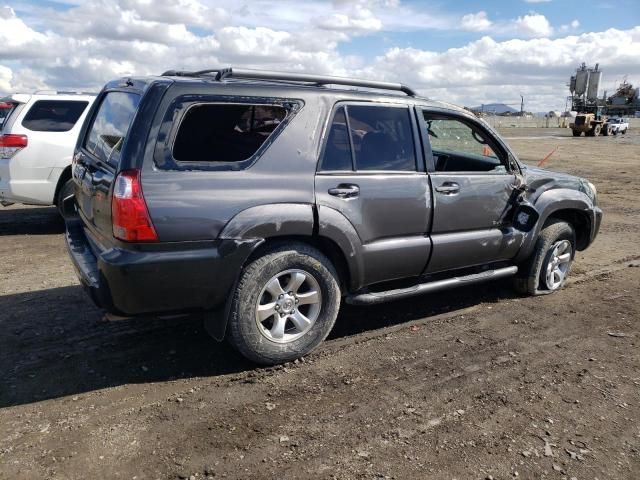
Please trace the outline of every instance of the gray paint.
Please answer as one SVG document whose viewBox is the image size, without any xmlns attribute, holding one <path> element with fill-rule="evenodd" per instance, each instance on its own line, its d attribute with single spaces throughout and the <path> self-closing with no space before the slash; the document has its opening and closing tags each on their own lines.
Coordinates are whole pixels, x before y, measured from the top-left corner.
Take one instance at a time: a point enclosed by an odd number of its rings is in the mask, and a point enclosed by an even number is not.
<svg viewBox="0 0 640 480">
<path fill-rule="evenodd" d="M 508 157 L 510 173 L 435 173 L 428 137 L 417 113 L 422 138 L 416 138 L 418 166 L 417 172 L 315 173 L 327 129 L 330 113 L 338 102 L 360 102 L 417 107 L 436 112 L 456 115 L 472 123 L 481 124 L 471 113 L 453 106 L 417 97 L 297 85 L 235 81 L 221 82 L 190 78 L 147 78 L 113 82 L 105 88 L 138 91 L 144 96 L 132 127 L 131 139 L 124 144 L 120 168 L 141 168 L 144 196 L 160 241 L 156 246 L 123 244 L 112 239 L 110 203 L 114 170 L 91 161 L 81 147 L 82 133 L 77 150 L 81 163 L 74 173 L 77 185 L 77 199 L 87 225 L 106 251 L 118 247 L 121 257 L 135 262 L 136 252 L 159 252 L 145 258 L 159 261 L 166 257 L 162 249 L 172 249 L 171 258 L 181 258 L 180 251 L 205 242 L 223 242 L 211 261 L 227 275 L 227 285 L 235 284 L 244 258 L 265 239 L 282 236 L 327 238 L 342 251 L 349 271 L 351 293 L 373 283 L 501 261 L 518 262 L 530 254 L 544 221 L 558 209 L 578 210 L 589 219 L 590 241 L 595 237 L 601 213 L 595 206 L 583 179 L 519 166 L 514 153 L 486 123 L 482 125 Z M 221 101 L 268 103 L 296 105 L 284 128 L 240 168 L 222 162 L 210 166 L 177 164 L 166 159 L 175 124 L 172 108 L 187 99 L 201 102 L 213 97 Z M 521 176 L 528 186 L 525 197 L 540 214 L 540 221 L 528 235 L 516 230 L 501 218 L 513 187 Z M 342 184 L 358 185 L 359 194 L 352 198 L 340 198 L 329 194 L 329 190 Z M 213 298 L 228 298 L 228 288 L 216 293 L 213 281 L 205 307 L 214 307 Z M 447 182 L 457 182 L 460 191 L 451 195 L 435 191 Z M 232 256 L 237 249 L 243 249 L 235 264 L 216 261 Z M 163 279 L 163 288 L 172 283 L 167 276 L 149 274 L 148 281 Z M 222 314 L 219 331 L 223 332 L 227 314 Z M 185 255 L 195 261 L 198 257 L 196 251 Z M 218 271 L 204 272 L 214 280 Z"/>
</svg>

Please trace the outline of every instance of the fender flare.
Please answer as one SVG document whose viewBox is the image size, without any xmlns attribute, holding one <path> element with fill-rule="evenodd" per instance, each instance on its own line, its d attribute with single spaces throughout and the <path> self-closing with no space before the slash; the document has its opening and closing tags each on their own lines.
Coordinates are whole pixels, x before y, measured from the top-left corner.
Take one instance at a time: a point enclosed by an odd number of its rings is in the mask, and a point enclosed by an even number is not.
<svg viewBox="0 0 640 480">
<path fill-rule="evenodd" d="M 282 203 L 280 204 L 270 204 L 251 207 L 240 212 L 231 218 L 220 233 L 218 238 L 223 239 L 245 240 L 250 239 L 265 239 L 278 236 L 297 235 L 305 235 L 309 236 L 313 235 L 314 221 L 313 205 L 309 204 Z"/>
<path fill-rule="evenodd" d="M 586 194 L 577 190 L 560 188 L 558 189 L 551 189 L 544 192 L 537 198 L 534 207 L 539 214 L 539 218 L 535 226 L 530 232 L 526 233 L 521 247 L 515 260 L 519 262 L 523 261 L 528 258 L 533 251 L 540 232 L 548 218 L 553 216 L 553 213 L 562 210 L 574 210 L 583 214 L 589 219 L 592 238 L 594 234 L 595 223 L 595 209 L 591 200 Z"/>
<path fill-rule="evenodd" d="M 363 285 L 364 279 L 364 264 L 362 254 L 362 242 L 354 227 L 348 219 L 339 211 L 323 205 L 318 205 L 318 236 L 322 238 L 326 238 L 335 243 L 342 252 L 345 259 L 349 273 L 350 283 L 349 287 L 353 291 L 360 289 Z"/>
<path fill-rule="evenodd" d="M 233 217 L 228 222 L 218 236 L 218 240 L 232 240 L 236 242 L 253 242 L 252 248 L 248 251 L 243 263 L 247 260 L 256 248 L 263 243 L 265 239 L 281 236 L 300 235 L 309 236 L 313 235 L 314 223 L 313 205 L 309 204 L 283 203 L 279 204 L 270 204 L 251 207 L 240 212 Z M 204 317 L 204 328 L 215 340 L 223 341 L 231 311 L 233 295 L 240 277 L 240 270 L 238 270 L 231 288 L 224 303 L 213 310 L 209 311 Z"/>
</svg>

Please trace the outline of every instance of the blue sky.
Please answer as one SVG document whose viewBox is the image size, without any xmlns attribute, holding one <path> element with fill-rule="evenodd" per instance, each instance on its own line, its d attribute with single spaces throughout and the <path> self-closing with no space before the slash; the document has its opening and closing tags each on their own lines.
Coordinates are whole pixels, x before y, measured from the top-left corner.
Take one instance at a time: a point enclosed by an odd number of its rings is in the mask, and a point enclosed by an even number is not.
<svg viewBox="0 0 640 480">
<path fill-rule="evenodd" d="M 428 96 L 467 105 L 497 101 L 510 102 L 522 92 L 532 110 L 556 109 L 563 104 L 568 76 L 581 62 L 600 63 L 609 89 L 625 75 L 640 85 L 640 0 L 574 2 L 567 0 L 458 1 L 364 0 L 251 0 L 92 0 L 76 1 L 54 0 L 20 1 L 5 0 L 0 7 L 0 92 L 45 88 L 98 88 L 108 80 L 122 75 L 158 73 L 169 68 L 201 68 L 223 65 L 302 71 L 386 79 L 407 82 Z"/>
</svg>

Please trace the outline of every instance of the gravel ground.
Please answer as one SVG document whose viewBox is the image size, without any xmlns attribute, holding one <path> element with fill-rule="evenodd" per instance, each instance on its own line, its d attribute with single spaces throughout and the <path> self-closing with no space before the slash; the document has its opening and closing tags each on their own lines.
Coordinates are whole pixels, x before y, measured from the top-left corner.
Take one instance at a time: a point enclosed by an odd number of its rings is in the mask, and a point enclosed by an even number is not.
<svg viewBox="0 0 640 480">
<path fill-rule="evenodd" d="M 640 185 L 640 135 L 632 129 L 626 136 L 573 139 L 568 130 L 521 128 L 501 131 L 525 162 L 535 163 L 559 145 L 546 167 L 585 176 L 596 184 L 605 217 L 597 243 L 577 256 L 567 288 L 553 295 L 529 299 L 514 295 L 507 280 L 368 308 L 343 307 L 332 336 L 316 353 L 297 363 L 275 368 L 256 368 L 225 345 L 209 340 L 198 317 L 153 318 L 109 320 L 82 293 L 64 249 L 62 225 L 53 209 L 15 206 L 0 211 L 0 478 L 216 478 L 515 479 L 640 479 L 640 298 Z"/>
</svg>

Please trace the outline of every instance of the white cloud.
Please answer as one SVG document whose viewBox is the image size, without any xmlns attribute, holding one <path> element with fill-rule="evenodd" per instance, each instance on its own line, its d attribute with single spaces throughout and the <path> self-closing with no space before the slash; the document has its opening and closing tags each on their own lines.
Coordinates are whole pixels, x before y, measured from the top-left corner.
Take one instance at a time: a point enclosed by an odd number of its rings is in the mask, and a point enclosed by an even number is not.
<svg viewBox="0 0 640 480">
<path fill-rule="evenodd" d="M 553 35 L 553 28 L 547 18 L 543 15 L 535 13 L 531 13 L 517 18 L 514 23 L 514 26 L 517 32 L 529 37 L 547 37 Z"/>
<path fill-rule="evenodd" d="M 580 23 L 577 19 L 573 19 L 569 24 L 564 24 L 560 26 L 559 31 L 562 33 L 566 33 L 571 31 L 575 31 L 580 27 Z"/>
<path fill-rule="evenodd" d="M 23 17 L 7 6 L 0 9 L 0 91 L 26 91 L 45 88 L 99 89 L 106 81 L 125 75 L 157 74 L 168 69 L 200 69 L 227 65 L 282 70 L 291 70 L 399 81 L 409 84 L 427 96 L 466 105 L 474 105 L 496 101 L 515 102 L 523 92 L 528 109 L 541 111 L 562 108 L 567 94 L 565 83 L 575 67 L 584 61 L 601 61 L 606 81 L 627 74 L 640 80 L 640 28 L 575 35 L 580 26 L 578 20 L 555 29 L 560 38 L 548 37 L 554 31 L 546 17 L 532 13 L 518 19 L 492 22 L 484 12 L 469 13 L 463 19 L 393 1 L 339 0 L 332 5 L 315 0 L 293 4 L 274 0 L 258 0 L 239 5 L 237 0 L 216 0 L 215 9 L 206 4 L 210 0 L 161 0 L 150 5 L 151 0 L 87 0 L 66 11 L 33 11 Z M 491 28 L 491 35 L 510 35 L 516 39 L 485 36 L 460 47 L 443 50 L 390 47 L 371 60 L 359 55 L 341 53 L 340 46 L 356 35 L 384 35 L 386 31 L 447 30 L 454 29 L 478 31 Z M 341 23 L 322 24 L 336 14 L 345 16 L 350 28 L 337 28 Z"/>
<path fill-rule="evenodd" d="M 492 26 L 492 22 L 489 20 L 485 11 L 481 11 L 474 14 L 467 14 L 462 17 L 461 21 L 461 25 L 464 30 L 475 31 L 483 31 L 487 30 Z"/>
</svg>

